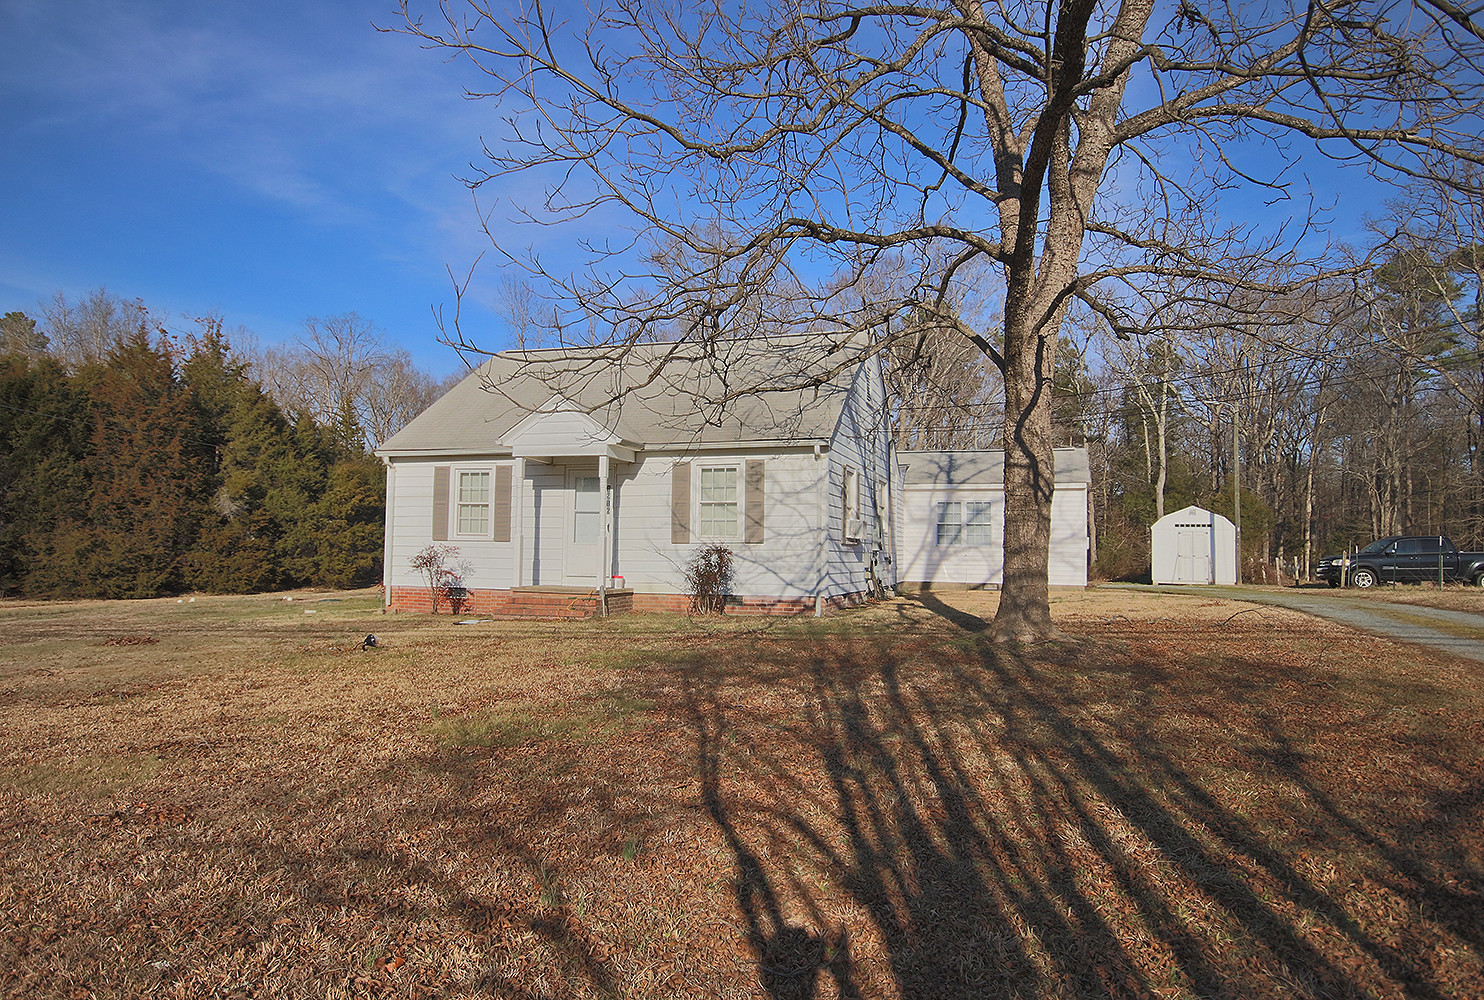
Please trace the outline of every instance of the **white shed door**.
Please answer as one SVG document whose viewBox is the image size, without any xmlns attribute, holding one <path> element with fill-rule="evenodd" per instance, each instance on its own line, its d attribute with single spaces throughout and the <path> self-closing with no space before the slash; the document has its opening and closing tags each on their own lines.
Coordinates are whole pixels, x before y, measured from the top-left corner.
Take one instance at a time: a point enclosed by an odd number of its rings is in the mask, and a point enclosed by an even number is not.
<svg viewBox="0 0 1484 1000">
<path fill-rule="evenodd" d="M 1211 536 L 1209 531 L 1176 528 L 1176 555 L 1175 578 L 1178 583 L 1213 583 L 1210 558 Z"/>
</svg>

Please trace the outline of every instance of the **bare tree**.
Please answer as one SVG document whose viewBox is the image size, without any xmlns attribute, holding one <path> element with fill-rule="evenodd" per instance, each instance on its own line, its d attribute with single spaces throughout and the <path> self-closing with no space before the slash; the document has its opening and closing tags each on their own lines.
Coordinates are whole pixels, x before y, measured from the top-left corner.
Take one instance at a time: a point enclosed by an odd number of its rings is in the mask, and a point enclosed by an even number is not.
<svg viewBox="0 0 1484 1000">
<path fill-rule="evenodd" d="M 1299 197 L 1284 170 L 1303 142 L 1318 143 L 1382 176 L 1425 176 L 1451 157 L 1480 162 L 1474 132 L 1481 38 L 1466 12 L 1431 2 L 1403 11 L 1376 0 L 1261 6 L 1156 4 L 1151 0 L 1019 0 L 990 6 L 974 0 L 874 7 L 833 0 L 798 6 L 612 0 L 569 31 L 541 7 L 445 0 L 429 25 L 403 0 L 400 30 L 469 60 L 490 78 L 473 96 L 499 101 L 507 133 L 484 145 L 490 162 L 469 182 L 476 188 L 526 170 L 543 183 L 544 199 L 517 206 L 529 220 L 579 223 L 590 263 L 571 272 L 526 255 L 520 262 L 563 292 L 574 315 L 598 318 L 620 345 L 691 315 L 686 338 L 724 336 L 735 314 L 764 317 L 766 333 L 801 328 L 843 348 L 860 330 L 911 335 L 891 318 L 922 309 L 939 321 L 971 266 L 990 262 L 1003 276 L 1001 337 L 960 330 L 1003 374 L 1005 403 L 1006 499 L 1004 590 L 994 628 L 1002 638 L 1033 639 L 1053 635 L 1046 575 L 1052 483 L 1051 390 L 1059 328 L 1072 300 L 1082 297 L 1118 330 L 1123 322 L 1106 286 L 1151 275 L 1225 275 L 1237 285 L 1254 281 L 1243 259 L 1281 259 L 1303 230 L 1225 228 L 1210 213 L 1229 187 L 1256 183 L 1272 200 Z M 907 257 L 917 265 L 912 299 L 863 309 L 838 291 L 862 285 L 876 266 Z M 643 250 L 667 242 L 685 247 L 685 267 L 664 272 L 647 263 Z M 807 304 L 774 321 L 765 301 L 778 287 L 809 291 Z"/>
<path fill-rule="evenodd" d="M 1156 518 L 1164 518 L 1166 486 L 1168 477 L 1171 424 L 1181 404 L 1181 385 L 1176 378 L 1183 364 L 1172 329 L 1167 329 L 1157 336 L 1138 340 L 1115 338 L 1106 356 L 1112 363 L 1124 390 L 1135 404 L 1141 423 L 1146 480 L 1153 486 Z"/>
<path fill-rule="evenodd" d="M 62 291 L 56 292 L 52 300 L 41 307 L 45 330 L 52 351 L 62 364 L 72 370 L 103 361 L 112 349 L 141 329 L 152 333 L 160 326 L 141 300 L 128 301 L 102 288 L 89 292 L 80 302 L 70 302 Z"/>
<path fill-rule="evenodd" d="M 460 371 L 441 383 L 417 368 L 408 352 L 399 349 L 391 353 L 374 370 L 357 403 L 363 427 L 374 446 L 384 442 L 435 401 L 465 373 Z"/>
<path fill-rule="evenodd" d="M 456 378 L 438 382 L 417 368 L 407 351 L 388 345 L 384 331 L 353 312 L 324 318 L 314 317 L 305 320 L 303 333 L 291 346 L 261 350 L 254 363 L 264 386 L 287 411 L 308 416 L 326 427 L 339 427 L 364 439 L 360 443 L 374 446 L 387 439 L 445 392 Z"/>
</svg>

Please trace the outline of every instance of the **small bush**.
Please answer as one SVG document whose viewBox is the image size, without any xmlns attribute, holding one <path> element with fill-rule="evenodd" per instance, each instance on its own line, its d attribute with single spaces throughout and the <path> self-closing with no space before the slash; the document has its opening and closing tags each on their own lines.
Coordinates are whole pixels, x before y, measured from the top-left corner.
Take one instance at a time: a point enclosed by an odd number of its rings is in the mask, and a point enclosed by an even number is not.
<svg viewBox="0 0 1484 1000">
<path fill-rule="evenodd" d="M 464 585 L 464 579 L 468 572 L 468 565 L 458 558 L 460 549 L 451 545 L 430 544 L 412 557 L 409 564 L 426 579 L 432 592 L 433 614 L 437 614 L 440 598 L 446 600 L 455 614 L 460 614 L 468 597 L 468 592 Z"/>
<path fill-rule="evenodd" d="M 699 548 L 687 564 L 684 571 L 690 600 L 691 614 L 720 614 L 724 612 L 727 597 L 730 593 L 734 577 L 734 565 L 733 554 L 729 548 L 719 543 Z"/>
</svg>

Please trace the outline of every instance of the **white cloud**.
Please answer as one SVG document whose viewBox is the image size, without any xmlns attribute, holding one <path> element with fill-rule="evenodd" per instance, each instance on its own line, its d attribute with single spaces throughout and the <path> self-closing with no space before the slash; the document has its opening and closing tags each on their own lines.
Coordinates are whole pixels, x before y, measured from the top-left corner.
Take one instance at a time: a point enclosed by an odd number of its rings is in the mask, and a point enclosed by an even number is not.
<svg viewBox="0 0 1484 1000">
<path fill-rule="evenodd" d="M 458 191 L 450 176 L 478 149 L 478 119 L 489 111 L 462 100 L 451 69 L 402 36 L 375 33 L 365 4 L 122 3 L 93 0 L 65 5 L 25 3 L 16 9 L 6 42 L 0 42 L 0 86 L 22 99 L 4 116 L 16 130 L 76 132 L 96 136 L 98 143 L 195 164 L 259 195 L 307 210 L 319 222 L 344 223 L 363 218 L 365 196 L 435 183 Z"/>
</svg>

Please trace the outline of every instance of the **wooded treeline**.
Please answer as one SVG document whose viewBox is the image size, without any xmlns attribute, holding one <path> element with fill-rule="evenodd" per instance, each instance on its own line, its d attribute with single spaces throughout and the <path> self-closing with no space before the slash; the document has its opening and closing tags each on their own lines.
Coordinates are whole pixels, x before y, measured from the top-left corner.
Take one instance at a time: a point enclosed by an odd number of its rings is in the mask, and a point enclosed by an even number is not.
<svg viewBox="0 0 1484 1000">
<path fill-rule="evenodd" d="M 1318 556 L 1389 534 L 1447 534 L 1461 547 L 1484 549 L 1484 246 L 1405 238 L 1349 281 L 1252 302 L 1202 323 L 1211 310 L 1192 306 L 1172 330 L 1126 341 L 1097 337 L 1099 366 L 1088 374 L 1097 389 L 1083 418 L 1083 431 L 1093 446 L 1100 541 L 1099 570 L 1111 577 L 1136 577 L 1147 570 L 1148 527 L 1159 516 L 1194 503 L 1233 517 L 1233 476 L 1239 481 L 1245 581 L 1276 580 L 1280 571 L 1303 579 Z"/>
<path fill-rule="evenodd" d="M 1429 216 L 1416 204 L 1407 217 L 1415 229 L 1392 233 L 1346 275 L 1277 292 L 1231 296 L 1197 282 L 1151 291 L 1144 325 L 1113 331 L 1098 316 L 1072 315 L 1058 352 L 1054 413 L 1058 444 L 1087 444 L 1092 458 L 1095 574 L 1112 580 L 1148 578 L 1149 528 L 1159 517 L 1193 503 L 1232 518 L 1234 467 L 1240 484 L 1244 580 L 1277 582 L 1280 575 L 1303 578 L 1319 556 L 1390 533 L 1447 534 L 1460 546 L 1484 550 L 1484 251 L 1465 212 L 1447 215 L 1451 224 L 1419 235 L 1414 223 Z M 898 422 L 899 447 L 976 447 L 996 440 L 1000 410 L 993 382 L 961 339 L 944 330 L 936 347 L 903 352 L 901 339 L 888 360 L 903 405 Z"/>
<path fill-rule="evenodd" d="M 384 504 L 384 470 L 367 445 L 396 429 L 438 392 L 431 380 L 420 375 L 421 399 L 381 383 L 366 351 L 312 351 L 316 330 L 358 331 L 362 348 L 380 338 L 355 315 L 308 322 L 299 345 L 259 355 L 232 347 L 219 317 L 198 318 L 183 332 L 170 332 L 142 305 L 99 291 L 74 305 L 59 295 L 39 321 L 19 311 L 0 319 L 0 594 L 39 597 L 137 598 L 191 591 L 242 593 L 308 586 L 341 588 L 370 585 L 380 579 Z M 405 370 L 417 375 L 406 358 L 383 354 Z M 263 371 L 270 372 L 278 398 L 264 386 Z M 385 415 L 392 403 L 406 413 Z"/>
</svg>

